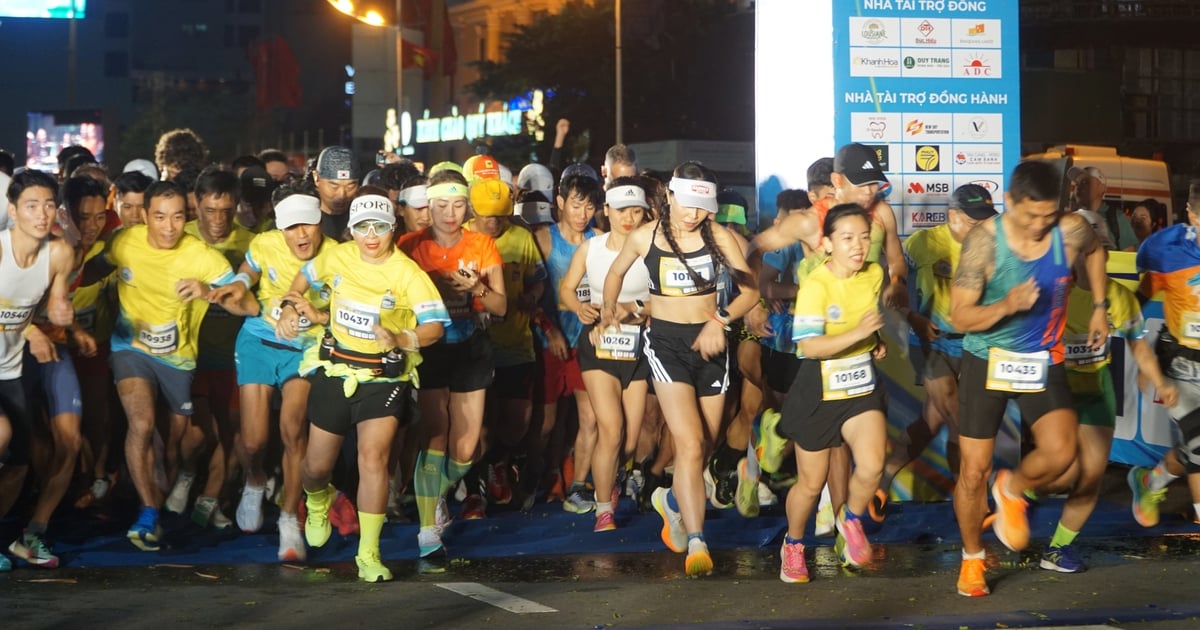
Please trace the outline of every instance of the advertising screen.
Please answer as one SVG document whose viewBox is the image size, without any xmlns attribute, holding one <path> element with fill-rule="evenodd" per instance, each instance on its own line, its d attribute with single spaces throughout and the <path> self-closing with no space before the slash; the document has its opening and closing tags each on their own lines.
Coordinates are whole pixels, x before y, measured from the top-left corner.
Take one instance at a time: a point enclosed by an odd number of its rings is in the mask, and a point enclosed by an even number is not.
<svg viewBox="0 0 1200 630">
<path fill-rule="evenodd" d="M 85 17 L 85 8 L 87 0 L 4 0 L 0 5 L 0 17 L 27 18 L 70 18 L 81 19 Z"/>
<path fill-rule="evenodd" d="M 57 173 L 57 155 L 62 148 L 72 145 L 80 145 L 88 148 L 99 161 L 103 160 L 104 143 L 103 132 L 99 112 L 90 111 L 78 112 L 32 112 L 27 114 L 28 123 L 26 141 L 27 167 Z"/>
</svg>

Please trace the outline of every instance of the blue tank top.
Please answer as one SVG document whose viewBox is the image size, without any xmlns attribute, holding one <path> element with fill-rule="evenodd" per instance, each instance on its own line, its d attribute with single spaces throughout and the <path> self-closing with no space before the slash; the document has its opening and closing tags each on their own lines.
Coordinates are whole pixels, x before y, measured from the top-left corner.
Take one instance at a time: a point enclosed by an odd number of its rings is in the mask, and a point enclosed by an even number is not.
<svg viewBox="0 0 1200 630">
<path fill-rule="evenodd" d="M 556 224 L 550 224 L 549 229 L 552 240 L 550 254 L 547 263 L 548 277 L 550 285 L 544 294 L 546 298 L 542 308 L 548 313 L 557 313 L 559 327 L 570 347 L 575 348 L 583 325 L 573 311 L 559 309 L 558 288 L 566 274 L 573 256 L 579 246 L 571 243 L 565 239 Z M 585 275 L 576 290 L 577 296 L 585 304 L 590 302 L 590 287 L 589 280 Z M 589 227 L 584 233 L 585 239 L 595 237 L 595 230 Z"/>
<path fill-rule="evenodd" d="M 1032 309 L 1002 319 L 988 331 L 966 334 L 963 343 L 964 350 L 980 358 L 987 358 L 991 347 L 997 347 L 1008 351 L 1024 353 L 1049 350 L 1051 364 L 1061 363 L 1064 359 L 1062 336 L 1066 319 L 1066 303 L 1069 292 L 1071 271 L 1067 259 L 1061 228 L 1057 226 L 1052 229 L 1050 247 L 1044 255 L 1033 261 L 1023 260 L 1009 248 L 1001 220 L 1003 215 L 997 215 L 995 219 L 996 245 L 994 274 L 984 288 L 981 304 L 988 305 L 1003 300 L 1010 289 L 1032 277 L 1041 291 Z"/>
</svg>

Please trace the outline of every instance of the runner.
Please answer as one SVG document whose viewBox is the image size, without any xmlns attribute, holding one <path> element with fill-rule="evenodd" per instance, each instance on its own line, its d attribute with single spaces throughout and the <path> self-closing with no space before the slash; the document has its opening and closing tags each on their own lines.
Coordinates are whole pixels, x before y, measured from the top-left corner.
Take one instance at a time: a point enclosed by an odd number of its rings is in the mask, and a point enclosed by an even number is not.
<svg viewBox="0 0 1200 630">
<path fill-rule="evenodd" d="M 658 221 L 638 228 L 629 238 L 613 263 L 603 286 L 605 296 L 617 296 L 628 271 L 641 256 L 650 278 L 650 306 L 655 318 L 643 335 L 644 351 L 649 362 L 655 390 L 674 442 L 675 466 L 672 489 L 657 488 L 652 503 L 664 521 L 661 537 L 670 550 L 686 554 L 685 573 L 694 576 L 711 574 L 713 563 L 703 536 L 704 504 L 703 468 L 712 447 L 711 437 L 719 430 L 729 378 L 725 329 L 758 302 L 758 291 L 750 276 L 741 250 L 726 230 L 708 220 L 716 213 L 718 183 L 714 172 L 694 161 L 678 165 L 669 185 L 669 202 Z M 724 309 L 718 308 L 716 290 L 718 273 L 727 269 L 738 285 L 741 294 Z M 615 299 L 602 306 L 601 330 L 620 322 Z"/>
<path fill-rule="evenodd" d="M 337 492 L 329 481 L 346 433 L 357 432 L 359 480 L 357 499 L 360 536 L 356 561 L 359 579 L 369 582 L 390 581 L 393 575 L 380 558 L 379 539 L 386 516 L 389 454 L 398 425 L 414 420 L 403 413 L 421 357 L 420 349 L 438 341 L 450 319 L 432 281 L 414 262 L 397 252 L 391 241 L 396 220 L 387 197 L 368 195 L 350 202 L 348 221 L 354 241 L 328 247 L 302 267 L 281 303 L 275 332 L 288 342 L 299 337 L 303 319 L 328 327 L 320 343 L 308 346 L 300 369 L 310 383 L 308 413 L 311 423 L 306 452 L 300 469 L 306 498 L 305 538 L 311 547 L 322 547 L 331 535 L 329 515 Z M 311 287 L 319 292 L 329 290 L 330 311 L 320 312 L 304 296 Z"/>
<path fill-rule="evenodd" d="M 959 594 L 971 597 L 987 596 L 990 592 L 984 576 L 985 555 L 980 536 L 986 507 L 987 479 L 991 470 L 995 439 L 1009 400 L 1015 400 L 1024 421 L 1030 425 L 1037 446 L 1024 455 L 1017 470 L 998 470 L 990 492 L 997 506 L 993 530 L 1006 547 L 1019 551 L 1028 545 L 1029 531 L 1023 492 L 1059 478 L 1075 458 L 1078 420 L 1067 384 L 1062 340 L 1071 267 L 1084 258 L 1090 287 L 1105 285 L 1104 252 L 1086 220 L 1074 213 L 1064 215 L 1060 207 L 1061 174 L 1046 162 L 1026 161 L 1014 168 L 1005 197 L 1005 212 L 970 231 L 964 241 L 951 292 L 950 320 L 966 334 L 960 382 L 960 472 L 954 495 L 955 512 L 963 540 L 963 560 L 957 586 Z M 1085 344 L 1097 348 L 1107 339 L 1108 325 L 1104 302 L 1094 302 Z"/>
</svg>

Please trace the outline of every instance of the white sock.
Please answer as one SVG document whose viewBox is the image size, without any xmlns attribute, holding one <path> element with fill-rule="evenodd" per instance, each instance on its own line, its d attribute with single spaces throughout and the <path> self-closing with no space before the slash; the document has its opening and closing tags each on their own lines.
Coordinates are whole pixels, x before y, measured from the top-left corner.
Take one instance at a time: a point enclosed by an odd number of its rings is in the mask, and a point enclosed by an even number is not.
<svg viewBox="0 0 1200 630">
<path fill-rule="evenodd" d="M 962 560 L 979 559 L 986 559 L 986 551 L 982 550 L 974 554 L 968 553 L 963 548 L 962 555 Z"/>
<path fill-rule="evenodd" d="M 601 513 L 608 512 L 610 513 L 613 512 L 612 502 L 596 502 L 596 506 L 597 516 Z"/>
</svg>

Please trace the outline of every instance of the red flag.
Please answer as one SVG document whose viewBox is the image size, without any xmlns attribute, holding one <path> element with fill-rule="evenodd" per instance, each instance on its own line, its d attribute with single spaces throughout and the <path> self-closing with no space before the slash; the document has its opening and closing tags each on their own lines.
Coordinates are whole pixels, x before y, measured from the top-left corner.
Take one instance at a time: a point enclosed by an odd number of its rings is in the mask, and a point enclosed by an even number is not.
<svg viewBox="0 0 1200 630">
<path fill-rule="evenodd" d="M 457 53 L 453 27 L 451 23 L 448 7 L 443 3 L 442 30 L 442 49 L 438 51 L 433 49 L 423 49 L 432 54 L 426 55 L 427 63 L 425 73 L 427 78 L 431 77 L 437 60 L 437 54 L 441 55 L 443 63 L 443 74 L 447 76 L 453 76 L 457 62 Z M 420 9 L 420 14 L 423 19 L 424 42 L 428 45 L 432 45 L 433 35 L 432 0 L 421 0 Z"/>
<path fill-rule="evenodd" d="M 256 81 L 256 105 L 261 112 L 273 107 L 298 108 L 301 103 L 301 89 L 299 77 L 299 67 L 289 46 L 282 36 L 276 36 L 268 40 L 259 40 L 252 44 L 249 51 Z"/>
</svg>

